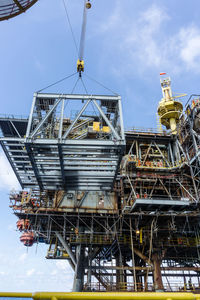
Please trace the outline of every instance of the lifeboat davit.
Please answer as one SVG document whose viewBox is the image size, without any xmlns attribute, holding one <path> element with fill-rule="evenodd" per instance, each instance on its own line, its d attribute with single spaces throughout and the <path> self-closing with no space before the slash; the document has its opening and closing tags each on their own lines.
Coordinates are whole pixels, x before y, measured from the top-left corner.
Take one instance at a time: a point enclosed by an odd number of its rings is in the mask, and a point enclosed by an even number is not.
<svg viewBox="0 0 200 300">
<path fill-rule="evenodd" d="M 18 220 L 16 224 L 19 231 L 25 230 L 29 229 L 30 225 L 30 223 L 29 219 L 21 219 L 19 220 Z"/>
<path fill-rule="evenodd" d="M 34 233 L 30 231 L 26 232 L 25 232 L 21 235 L 20 240 L 25 246 L 29 246 L 29 247 L 33 245 L 34 241 Z"/>
</svg>

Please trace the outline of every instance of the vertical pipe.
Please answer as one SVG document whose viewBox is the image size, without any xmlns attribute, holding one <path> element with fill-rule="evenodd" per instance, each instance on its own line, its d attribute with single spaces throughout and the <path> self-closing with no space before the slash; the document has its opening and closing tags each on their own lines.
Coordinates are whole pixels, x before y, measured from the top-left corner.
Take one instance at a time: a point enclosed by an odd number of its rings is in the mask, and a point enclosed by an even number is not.
<svg viewBox="0 0 200 300">
<path fill-rule="evenodd" d="M 88 259 L 88 267 L 87 282 L 88 290 L 92 291 L 91 290 L 91 284 L 92 270 L 91 271 L 92 263 L 92 246 L 90 243 L 88 254 L 89 252 Z"/>
<path fill-rule="evenodd" d="M 81 244 L 77 246 L 76 247 L 76 259 L 77 263 L 75 269 L 74 279 L 73 288 L 73 292 L 81 292 L 83 291 L 84 279 L 84 270 L 85 272 L 84 263 L 84 254 L 85 250 L 83 246 Z"/>
<path fill-rule="evenodd" d="M 62 137 L 63 123 L 64 108 L 64 99 L 62 100 L 61 109 L 60 119 L 59 128 L 59 133 L 58 138 L 61 139 Z"/>
<path fill-rule="evenodd" d="M 160 292 L 164 291 L 163 282 L 162 283 L 162 278 L 161 267 L 160 269 L 161 262 L 159 257 L 157 253 L 154 253 L 152 256 L 152 258 L 154 266 L 153 274 L 154 284 L 155 291 Z"/>
<path fill-rule="evenodd" d="M 169 143 L 169 150 L 171 158 L 172 166 L 174 166 L 174 159 L 172 151 L 171 143 Z"/>
<path fill-rule="evenodd" d="M 119 111 L 120 121 L 121 134 L 122 140 L 125 140 L 124 129 L 123 119 L 122 108 L 121 102 L 121 98 L 119 95 L 118 100 L 118 107 Z"/>
<path fill-rule="evenodd" d="M 133 277 L 134 285 L 134 289 L 137 293 L 137 286 L 136 277 L 135 262 L 134 250 L 133 243 L 132 227 L 131 216 L 129 219 L 130 225 L 130 229 L 131 241 L 132 257 L 132 263 L 134 278 Z"/>
<path fill-rule="evenodd" d="M 26 138 L 29 138 L 31 127 L 33 116 L 34 109 L 36 101 L 37 95 L 37 93 L 34 93 L 34 95 L 33 99 L 30 113 L 27 127 L 26 134 Z"/>
<path fill-rule="evenodd" d="M 80 244 L 76 246 L 76 262 L 74 278 L 73 288 L 73 292 L 81 292 L 83 291 L 84 283 L 85 263 L 85 247 L 81 244 L 81 240 L 80 243 Z M 83 227 L 79 227 L 79 220 L 78 218 L 77 227 L 78 228 L 80 233 L 82 233 L 84 232 L 84 228 Z"/>
</svg>

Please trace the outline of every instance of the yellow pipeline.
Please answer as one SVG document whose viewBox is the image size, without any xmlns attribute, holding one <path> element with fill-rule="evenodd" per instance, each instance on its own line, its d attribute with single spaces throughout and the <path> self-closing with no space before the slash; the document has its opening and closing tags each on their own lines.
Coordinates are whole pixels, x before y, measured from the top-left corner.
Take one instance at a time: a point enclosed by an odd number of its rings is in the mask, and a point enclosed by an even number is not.
<svg viewBox="0 0 200 300">
<path fill-rule="evenodd" d="M 116 293 L 110 292 L 93 292 L 67 293 L 45 292 L 38 292 L 34 293 L 0 293 L 0 297 L 13 297 L 18 298 L 16 297 L 25 298 L 41 299 L 50 300 L 65 300 L 63 299 L 72 300 L 77 300 L 81 299 L 86 300 L 123 300 L 176 300 L 200 300 L 200 294 L 194 294 L 189 292 L 187 293 L 182 293 L 178 292 L 176 293 L 168 292 L 170 293 L 164 292 L 163 293 L 157 292 L 159 293 L 152 292 L 148 293 L 148 292 L 143 293 L 143 292 L 138 293 L 124 292 L 114 292 Z"/>
<path fill-rule="evenodd" d="M 31 298 L 33 297 L 33 293 L 21 293 L 17 292 L 19 293 L 11 292 L 0 292 L 0 299 L 3 297 L 19 298 Z"/>
</svg>

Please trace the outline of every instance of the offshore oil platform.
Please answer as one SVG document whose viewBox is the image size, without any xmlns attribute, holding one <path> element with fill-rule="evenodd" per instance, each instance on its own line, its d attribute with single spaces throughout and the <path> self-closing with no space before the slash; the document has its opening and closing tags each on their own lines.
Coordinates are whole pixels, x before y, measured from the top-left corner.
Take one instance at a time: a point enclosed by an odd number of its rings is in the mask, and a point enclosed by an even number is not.
<svg viewBox="0 0 200 300">
<path fill-rule="evenodd" d="M 199 261 L 200 231 L 199 212 L 200 182 L 200 97 L 192 94 L 184 108 L 180 98 L 172 94 L 170 77 L 161 80 L 162 97 L 157 110 L 160 125 L 157 130 L 133 128 L 129 131 L 124 130 L 121 103 L 121 97 L 117 95 L 59 94 L 37 92 L 34 95 L 29 118 L 6 116 L 0 118 L 1 137 L 0 142 L 4 152 L 22 188 L 19 192 L 14 191 L 10 192 L 10 207 L 18 218 L 17 228 L 21 233 L 20 241 L 26 246 L 31 246 L 35 243 L 48 243 L 47 259 L 66 259 L 74 271 L 73 291 L 128 291 L 140 292 L 157 291 L 198 291 L 200 287 L 200 265 Z M 77 64 L 77 69 L 80 79 L 84 68 L 83 58 L 80 54 Z M 92 6 L 87 0 L 84 12 Z M 85 29 L 85 22 L 83 22 L 83 37 Z"/>
<path fill-rule="evenodd" d="M 35 93 L 28 120 L 8 116 L 0 119 L 1 137 L 1 145 L 23 189 L 21 192 L 11 192 L 10 197 L 11 207 L 18 218 L 17 227 L 22 233 L 20 240 L 27 246 L 31 246 L 35 243 L 49 243 L 46 259 L 67 259 L 74 271 L 74 280 L 73 291 L 138 291 L 194 289 L 199 285 L 199 246 L 200 242 L 199 229 L 199 209 L 200 183 L 199 166 L 200 142 L 199 131 L 200 99 L 193 96 L 183 112 L 183 103 L 172 95 L 169 77 L 161 81 L 163 97 L 158 106 L 159 117 L 166 130 L 153 131 L 148 129 L 124 131 L 120 96 L 100 95 L 53 94 Z M 176 286 L 172 283 L 176 277 L 182 278 L 182 285 Z M 71 107 L 80 107 L 79 111 L 71 111 Z"/>
</svg>

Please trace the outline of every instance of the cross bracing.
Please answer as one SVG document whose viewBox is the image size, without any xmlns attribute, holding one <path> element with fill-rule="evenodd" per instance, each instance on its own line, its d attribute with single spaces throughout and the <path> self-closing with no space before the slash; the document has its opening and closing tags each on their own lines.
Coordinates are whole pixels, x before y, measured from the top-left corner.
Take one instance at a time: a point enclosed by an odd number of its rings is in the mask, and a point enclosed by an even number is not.
<svg viewBox="0 0 200 300">
<path fill-rule="evenodd" d="M 46 259 L 66 259 L 75 273 L 73 291 L 136 291 L 171 290 L 175 291 L 197 289 L 200 271 L 199 258 L 200 235 L 199 230 L 199 196 L 200 192 L 199 161 L 199 138 L 198 125 L 194 118 L 198 112 L 196 105 L 179 123 L 176 135 L 147 129 L 128 130 L 124 134 L 119 115 L 118 96 L 111 97 L 109 101 L 104 100 L 106 96 L 95 96 L 95 103 L 92 96 L 85 96 L 75 95 L 73 101 L 69 102 L 70 95 L 64 95 L 66 99 L 62 99 L 63 95 L 35 94 L 29 119 L 2 117 L 0 121 L 2 136 L 1 141 L 3 148 L 21 183 L 30 188 L 19 192 L 12 191 L 10 195 L 10 205 L 18 218 L 17 229 L 22 232 L 21 241 L 27 246 L 31 246 L 34 242 L 49 244 Z M 174 286 L 175 279 L 179 279 L 179 286 Z M 80 105 L 74 105 L 80 99 Z"/>
<path fill-rule="evenodd" d="M 121 106 L 121 98 L 118 96 L 112 96 L 49 94 L 35 94 L 28 122 L 23 123 L 24 127 L 21 129 L 22 120 L 12 119 L 7 120 L 3 117 L 0 121 L 3 134 L 1 141 L 2 146 L 19 180 L 23 187 L 32 187 L 37 183 L 41 190 L 47 189 L 90 190 L 112 190 L 114 182 L 124 149 L 125 142 Z M 65 115 L 69 114 L 69 101 L 73 102 L 71 106 L 80 107 L 80 109 L 73 120 L 69 119 Z M 93 113 L 86 117 L 88 107 L 92 107 Z M 26 133 L 23 131 L 26 127 Z"/>
</svg>

